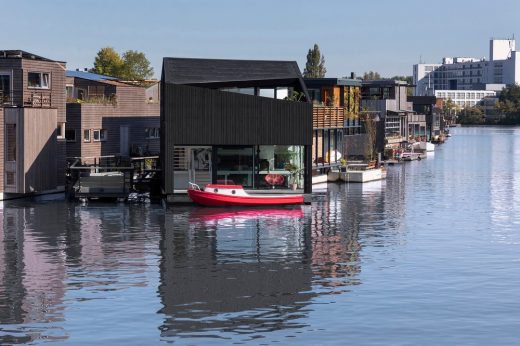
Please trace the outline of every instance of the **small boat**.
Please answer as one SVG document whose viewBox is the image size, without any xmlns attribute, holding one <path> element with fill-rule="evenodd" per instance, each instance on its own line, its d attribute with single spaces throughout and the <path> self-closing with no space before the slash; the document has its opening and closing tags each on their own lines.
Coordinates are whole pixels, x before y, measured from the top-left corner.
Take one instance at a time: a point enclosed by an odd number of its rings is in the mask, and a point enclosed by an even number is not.
<svg viewBox="0 0 520 346">
<path fill-rule="evenodd" d="M 192 201 L 198 204 L 206 206 L 253 206 L 276 205 L 295 205 L 304 203 L 304 196 L 301 194 L 249 194 L 245 192 L 242 185 L 232 185 L 208 184 L 203 191 L 197 184 L 189 183 L 190 187 L 188 190 L 188 194 Z"/>
</svg>

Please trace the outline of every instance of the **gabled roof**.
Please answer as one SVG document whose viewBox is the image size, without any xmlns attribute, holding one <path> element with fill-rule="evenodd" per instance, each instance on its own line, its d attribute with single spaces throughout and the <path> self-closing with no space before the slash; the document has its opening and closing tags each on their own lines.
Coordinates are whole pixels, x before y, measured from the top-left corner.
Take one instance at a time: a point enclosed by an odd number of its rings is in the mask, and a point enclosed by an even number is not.
<svg viewBox="0 0 520 346">
<path fill-rule="evenodd" d="M 295 61 L 274 61 L 252 60 L 209 59 L 186 58 L 163 58 L 163 81 L 172 84 L 204 84 L 234 82 L 281 80 L 294 80 L 302 78 L 298 65 Z"/>
<path fill-rule="evenodd" d="M 52 60 L 38 55 L 21 50 L 0 50 L 0 59 L 26 59 L 43 61 L 50 62 L 64 62 L 62 61 Z"/>
<path fill-rule="evenodd" d="M 93 81 L 102 81 L 113 80 L 117 82 L 118 78 L 93 73 L 82 71 L 67 70 L 66 73 L 66 77 L 71 77 L 80 78 Z"/>
</svg>

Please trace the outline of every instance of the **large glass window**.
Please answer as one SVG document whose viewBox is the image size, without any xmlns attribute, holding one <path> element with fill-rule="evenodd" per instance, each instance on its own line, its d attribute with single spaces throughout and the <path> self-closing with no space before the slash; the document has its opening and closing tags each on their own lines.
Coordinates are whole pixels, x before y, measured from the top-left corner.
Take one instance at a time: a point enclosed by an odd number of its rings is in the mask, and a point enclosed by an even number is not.
<svg viewBox="0 0 520 346">
<path fill-rule="evenodd" d="M 29 72 L 28 75 L 28 87 L 31 88 L 49 89 L 50 87 L 50 74 L 48 73 L 36 72 Z"/>
<path fill-rule="evenodd" d="M 255 186 L 260 189 L 265 188 L 271 189 L 280 188 L 287 189 L 294 183 L 299 187 L 303 187 L 304 167 L 303 160 L 304 146 L 269 145 L 256 147 L 258 173 L 255 180 Z"/>
<path fill-rule="evenodd" d="M 215 156 L 217 171 L 217 183 L 228 184 L 237 184 L 242 185 L 245 187 L 253 187 L 253 175 L 254 171 L 253 146 L 238 147 L 232 146 L 234 147 L 217 147 Z"/>
</svg>

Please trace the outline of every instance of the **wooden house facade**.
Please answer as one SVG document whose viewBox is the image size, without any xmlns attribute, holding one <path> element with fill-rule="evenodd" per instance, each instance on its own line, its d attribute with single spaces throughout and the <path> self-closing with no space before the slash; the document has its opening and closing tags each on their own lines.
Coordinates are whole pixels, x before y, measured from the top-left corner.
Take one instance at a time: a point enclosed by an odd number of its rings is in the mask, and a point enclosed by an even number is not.
<svg viewBox="0 0 520 346">
<path fill-rule="evenodd" d="M 0 142 L 0 176 L 0 192 L 2 199 L 32 193 L 40 193 L 63 190 L 65 183 L 65 166 L 66 142 L 64 137 L 66 120 L 65 111 L 65 63 L 49 59 L 19 50 L 2 50 L 0 55 L 0 123 L 3 138 Z"/>
<path fill-rule="evenodd" d="M 160 111 L 160 106 L 157 100 L 149 100 L 146 95 L 146 88 L 123 83 L 111 77 L 102 76 L 90 73 L 74 71 L 67 71 L 67 127 L 66 134 L 68 158 L 80 157 L 89 158 L 104 156 L 144 156 L 159 155 L 160 145 L 159 115 Z"/>
</svg>

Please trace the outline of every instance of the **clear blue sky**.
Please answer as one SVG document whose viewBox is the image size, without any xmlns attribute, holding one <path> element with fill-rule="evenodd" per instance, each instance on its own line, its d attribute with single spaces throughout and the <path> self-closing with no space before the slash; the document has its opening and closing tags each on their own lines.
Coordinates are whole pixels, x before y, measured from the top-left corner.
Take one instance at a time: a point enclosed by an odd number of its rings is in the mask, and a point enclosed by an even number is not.
<svg viewBox="0 0 520 346">
<path fill-rule="evenodd" d="M 50 58 L 67 61 L 68 69 L 91 67 L 96 53 L 101 47 L 112 46 L 120 53 L 130 49 L 143 51 L 154 66 L 155 74 L 159 78 L 162 60 L 164 56 L 253 59 L 296 60 L 303 71 L 307 50 L 317 42 L 326 58 L 327 76 L 338 77 L 346 75 L 353 71 L 359 74 L 369 70 L 378 71 L 384 76 L 411 75 L 413 64 L 418 62 L 420 57 L 427 62 L 439 62 L 443 56 L 461 56 L 488 57 L 489 38 L 518 36 L 520 50 L 520 0 L 468 0 L 464 1 L 444 0 L 431 1 L 417 0 L 312 0 L 125 0 L 6 0 L 1 4 L 3 31 L 0 40 L 0 49 L 21 49 Z"/>
</svg>

